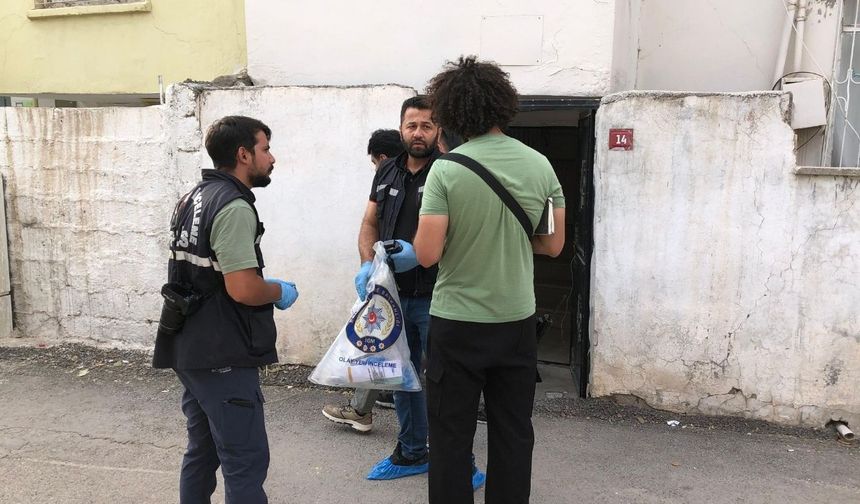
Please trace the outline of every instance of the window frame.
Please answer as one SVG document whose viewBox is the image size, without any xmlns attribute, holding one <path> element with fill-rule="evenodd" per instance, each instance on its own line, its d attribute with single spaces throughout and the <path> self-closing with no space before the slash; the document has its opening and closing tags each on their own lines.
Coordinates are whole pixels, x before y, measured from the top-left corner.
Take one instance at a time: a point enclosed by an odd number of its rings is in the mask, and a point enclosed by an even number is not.
<svg viewBox="0 0 860 504">
<path fill-rule="evenodd" d="M 125 3 L 112 3 L 63 7 L 36 7 L 36 0 L 33 3 L 33 8 L 28 11 L 27 15 L 29 19 L 34 20 L 57 17 L 66 16 L 97 15 L 115 14 L 139 12 L 151 12 L 152 9 L 151 0 L 137 0 L 133 2 Z"/>
</svg>

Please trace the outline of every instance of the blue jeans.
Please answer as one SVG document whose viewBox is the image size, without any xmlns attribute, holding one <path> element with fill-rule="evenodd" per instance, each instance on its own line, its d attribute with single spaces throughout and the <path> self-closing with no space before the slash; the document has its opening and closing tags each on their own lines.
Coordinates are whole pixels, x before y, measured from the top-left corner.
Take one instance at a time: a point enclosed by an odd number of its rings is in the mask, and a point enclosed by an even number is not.
<svg viewBox="0 0 860 504">
<path fill-rule="evenodd" d="M 423 390 L 419 392 L 403 392 L 399 391 L 394 393 L 394 404 L 400 427 L 398 438 L 403 456 L 410 459 L 417 459 L 425 455 L 427 451 L 428 424 L 426 396 Z M 420 377 L 423 370 L 421 364 L 423 355 L 426 350 L 430 318 L 429 312 L 431 296 L 410 298 L 401 296 L 401 307 L 403 312 L 407 339 L 410 351 L 410 359 Z"/>
</svg>

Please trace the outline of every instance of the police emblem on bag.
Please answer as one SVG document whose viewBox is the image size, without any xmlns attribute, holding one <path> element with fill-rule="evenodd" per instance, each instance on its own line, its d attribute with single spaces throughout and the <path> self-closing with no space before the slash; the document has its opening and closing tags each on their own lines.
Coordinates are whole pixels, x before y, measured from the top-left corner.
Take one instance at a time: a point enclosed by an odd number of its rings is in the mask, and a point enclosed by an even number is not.
<svg viewBox="0 0 860 504">
<path fill-rule="evenodd" d="M 389 291 L 381 286 L 377 285 L 364 304 L 349 321 L 346 327 L 346 335 L 352 345 L 366 353 L 377 353 L 383 351 L 395 343 L 403 330 L 403 316 L 400 308 Z"/>
</svg>

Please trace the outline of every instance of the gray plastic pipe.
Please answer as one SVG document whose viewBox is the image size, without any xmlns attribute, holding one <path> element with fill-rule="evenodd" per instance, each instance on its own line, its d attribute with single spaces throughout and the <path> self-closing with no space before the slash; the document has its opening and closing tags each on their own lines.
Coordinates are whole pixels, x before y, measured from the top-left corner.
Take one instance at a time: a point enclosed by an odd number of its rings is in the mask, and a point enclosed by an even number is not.
<svg viewBox="0 0 860 504">
<path fill-rule="evenodd" d="M 841 422 L 833 422 L 833 427 L 836 431 L 840 439 L 842 439 L 849 442 L 853 442 L 855 440 L 855 436 L 853 432 L 848 427 L 845 423 Z"/>
<path fill-rule="evenodd" d="M 796 17 L 796 25 L 797 31 L 795 35 L 794 60 L 794 63 L 792 71 L 798 72 L 802 70 L 801 65 L 802 61 L 805 26 L 808 10 L 808 0 L 798 0 L 798 3 Z"/>
<path fill-rule="evenodd" d="M 789 0 L 787 3 L 787 11 L 785 15 L 778 56 L 777 57 L 772 85 L 777 83 L 784 74 L 784 70 L 790 41 L 792 28 L 794 21 L 797 4 L 795 0 Z"/>
</svg>

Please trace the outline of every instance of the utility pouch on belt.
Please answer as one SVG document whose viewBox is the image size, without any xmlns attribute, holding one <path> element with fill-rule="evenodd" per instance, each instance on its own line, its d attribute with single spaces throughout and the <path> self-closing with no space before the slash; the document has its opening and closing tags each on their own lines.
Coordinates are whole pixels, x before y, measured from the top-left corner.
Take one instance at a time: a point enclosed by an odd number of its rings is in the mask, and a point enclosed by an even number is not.
<svg viewBox="0 0 860 504">
<path fill-rule="evenodd" d="M 188 289 L 177 283 L 165 283 L 161 290 L 161 294 L 164 299 L 159 324 L 158 331 L 159 335 L 172 336 L 176 335 L 181 329 L 188 315 L 194 312 L 199 306 L 202 296 Z"/>
<path fill-rule="evenodd" d="M 204 296 L 196 293 L 187 286 L 177 282 L 168 282 L 161 287 L 161 294 L 164 299 L 158 327 L 158 336 L 174 336 L 181 330 L 187 317 L 199 307 Z M 180 216 L 183 209 L 191 198 L 193 191 L 186 194 L 177 204 L 171 218 L 171 231 L 173 235 L 174 241 L 171 245 L 172 264 L 173 272 L 177 278 L 179 273 L 177 257 L 174 247 L 180 242 L 181 234 Z"/>
</svg>

